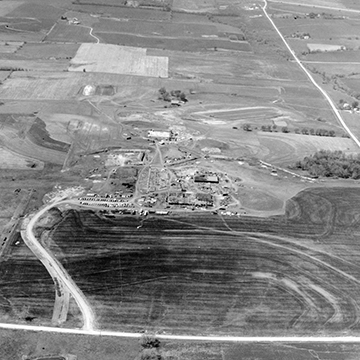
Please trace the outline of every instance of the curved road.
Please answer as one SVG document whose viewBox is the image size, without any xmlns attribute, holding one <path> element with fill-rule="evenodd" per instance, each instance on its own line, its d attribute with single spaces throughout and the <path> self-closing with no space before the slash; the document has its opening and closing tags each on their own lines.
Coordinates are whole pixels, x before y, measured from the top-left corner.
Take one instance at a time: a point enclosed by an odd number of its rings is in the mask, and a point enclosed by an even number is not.
<svg viewBox="0 0 360 360">
<path fill-rule="evenodd" d="M 305 73 L 309 79 L 313 84 L 322 94 L 325 98 L 331 107 L 337 118 L 343 127 L 349 135 L 360 148 L 360 142 L 347 126 L 342 117 L 339 111 L 334 103 L 327 93 L 318 85 L 312 76 L 309 72 L 304 66 L 298 58 L 295 53 L 288 44 L 283 36 L 273 21 L 268 14 L 266 10 L 267 6 L 267 0 L 264 0 L 265 5 L 262 8 L 263 12 L 270 22 L 284 43 L 296 62 Z"/>
<path fill-rule="evenodd" d="M 62 199 L 51 203 L 44 207 L 32 217 L 26 226 L 26 229 L 21 231 L 22 238 L 26 244 L 40 261 L 42 262 L 52 277 L 57 279 L 65 285 L 76 302 L 83 316 L 83 330 L 91 331 L 94 329 L 95 317 L 93 312 L 85 296 L 77 286 L 63 267 L 39 242 L 35 237 L 33 229 L 36 223 L 42 215 L 46 213 L 50 209 L 55 206 L 67 203 L 73 203 Z"/>
<path fill-rule="evenodd" d="M 89 35 L 95 39 L 96 41 L 96 43 L 100 43 L 100 39 L 94 35 L 93 35 L 92 31 L 93 33 L 93 28 L 89 26 L 77 24 L 77 26 L 78 26 L 90 29 Z"/>
</svg>

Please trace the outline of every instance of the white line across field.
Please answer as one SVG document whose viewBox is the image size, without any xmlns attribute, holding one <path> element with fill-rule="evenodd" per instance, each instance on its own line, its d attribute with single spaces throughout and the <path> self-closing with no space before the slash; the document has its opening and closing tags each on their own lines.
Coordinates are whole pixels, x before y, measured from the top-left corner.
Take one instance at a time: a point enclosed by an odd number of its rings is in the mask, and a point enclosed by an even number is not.
<svg viewBox="0 0 360 360">
<path fill-rule="evenodd" d="M 324 342 L 341 343 L 360 343 L 360 337 L 349 336 L 349 337 L 279 337 L 257 337 L 235 336 L 227 336 L 177 335 L 149 333 L 147 334 L 152 335 L 159 339 L 166 340 L 197 341 L 206 342 L 228 342 L 247 343 L 251 342 L 262 343 L 276 343 L 280 342 L 284 343 L 320 343 Z M 59 328 L 43 326 L 38 326 L 4 323 L 0 323 L 0 329 L 18 330 L 22 330 L 38 332 L 45 332 L 67 334 L 75 334 L 93 336 L 103 336 L 127 338 L 140 338 L 144 335 L 143 333 L 121 332 L 101 330 L 87 330 L 79 329 Z"/>
<path fill-rule="evenodd" d="M 343 62 L 323 61 L 302 61 L 302 63 L 315 64 L 326 64 L 324 65 L 331 64 L 329 65 L 333 64 L 348 65 L 360 65 L 360 62 Z"/>
<path fill-rule="evenodd" d="M 309 79 L 313 84 L 323 95 L 331 107 L 338 120 L 349 135 L 360 148 L 360 142 L 347 126 L 335 104 L 326 92 L 326 91 L 321 88 L 317 83 L 309 72 L 304 66 L 298 58 L 295 53 L 291 48 L 284 37 L 279 30 L 274 22 L 268 14 L 266 10 L 268 4 L 266 0 L 264 0 L 264 5 L 262 9 L 265 15 L 272 25 L 278 34 L 297 63 L 300 67 L 305 73 Z"/>
<path fill-rule="evenodd" d="M 345 8 L 332 7 L 319 5 L 317 4 L 306 4 L 299 2 L 286 1 L 278 0 L 271 0 L 271 2 L 277 3 L 281 3 L 290 5 L 294 5 L 307 7 L 316 8 L 321 8 L 339 11 L 351 12 L 358 13 L 360 14 L 360 10 L 351 9 Z"/>
</svg>

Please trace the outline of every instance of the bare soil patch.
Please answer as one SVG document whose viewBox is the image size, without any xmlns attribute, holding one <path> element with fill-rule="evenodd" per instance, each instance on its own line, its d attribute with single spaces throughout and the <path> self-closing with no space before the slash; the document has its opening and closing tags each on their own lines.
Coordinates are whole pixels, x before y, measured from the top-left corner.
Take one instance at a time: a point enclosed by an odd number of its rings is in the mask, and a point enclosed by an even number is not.
<svg viewBox="0 0 360 360">
<path fill-rule="evenodd" d="M 145 49 L 130 47 L 124 47 L 106 44 L 82 44 L 76 54 L 75 58 L 71 60 L 70 71 L 83 71 L 84 69 L 88 72 L 99 72 L 136 75 L 158 77 L 168 77 L 168 57 L 147 56 Z"/>
<path fill-rule="evenodd" d="M 328 246 L 337 244 L 348 230 L 348 224 L 352 223 L 355 232 L 355 212 L 347 205 L 351 197 L 351 208 L 358 202 L 357 189 L 316 189 L 301 193 L 289 203 L 292 207 L 295 201 L 299 210 L 290 217 L 276 217 L 264 219 L 242 217 L 238 219 L 227 217 L 200 215 L 192 214 L 191 219 L 185 216 L 165 218 L 150 218 L 145 221 L 132 217 L 123 217 L 112 221 L 98 218 L 89 212 L 70 212 L 54 234 L 54 239 L 66 256 L 65 266 L 95 306 L 101 324 L 106 327 L 138 330 L 142 328 L 183 333 L 259 334 L 278 334 L 286 330 L 288 334 L 316 334 L 320 331 L 333 334 L 354 324 L 354 310 L 349 300 L 356 301 L 359 285 L 354 281 L 352 287 L 343 287 L 345 273 L 356 278 L 360 275 L 356 264 L 351 264 L 352 254 L 360 252 L 359 246 L 347 236 L 346 245 L 336 250 L 337 257 L 333 257 Z M 326 251 L 322 252 L 322 247 L 312 241 L 324 235 L 326 231 Z M 340 218 L 332 215 L 338 205 L 340 214 L 349 214 Z M 98 232 L 102 233 L 101 251 L 98 245 Z M 121 324 L 113 321 L 114 316 L 122 318 Z M 86 244 L 84 253 L 84 246 L 79 247 L 79 242 Z M 337 205 L 338 198 L 344 199 Z M 313 206 L 320 211 L 314 211 Z"/>
</svg>

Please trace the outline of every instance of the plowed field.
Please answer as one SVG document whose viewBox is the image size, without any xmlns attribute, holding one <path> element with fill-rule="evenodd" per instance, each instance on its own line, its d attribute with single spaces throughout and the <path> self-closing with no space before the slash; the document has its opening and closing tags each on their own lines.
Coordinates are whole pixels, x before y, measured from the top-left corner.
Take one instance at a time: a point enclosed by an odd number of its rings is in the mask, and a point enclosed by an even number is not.
<svg viewBox="0 0 360 360">
<path fill-rule="evenodd" d="M 360 269 L 358 262 L 360 247 L 356 235 L 359 230 L 359 192 L 355 189 L 332 188 L 304 191 L 288 202 L 286 216 L 267 218 L 225 218 L 213 215 L 200 215 L 151 218 L 141 221 L 135 217 L 123 217 L 112 221 L 99 218 L 91 212 L 68 212 L 64 219 L 53 233 L 53 238 L 58 246 L 53 250 L 94 306 L 100 325 L 104 328 L 130 330 L 151 329 L 177 333 L 214 333 L 244 335 L 303 335 L 357 333 L 360 328 L 359 321 Z"/>
</svg>

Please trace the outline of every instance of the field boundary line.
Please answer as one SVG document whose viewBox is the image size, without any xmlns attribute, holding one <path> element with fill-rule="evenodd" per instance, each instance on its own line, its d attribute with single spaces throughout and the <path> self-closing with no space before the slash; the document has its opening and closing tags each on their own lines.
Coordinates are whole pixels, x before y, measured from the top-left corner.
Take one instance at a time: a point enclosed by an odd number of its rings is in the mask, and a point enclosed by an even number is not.
<svg viewBox="0 0 360 360">
<path fill-rule="evenodd" d="M 52 31 L 56 25 L 58 23 L 55 22 L 51 28 L 46 34 L 43 39 L 42 42 L 47 38 Z"/>
<path fill-rule="evenodd" d="M 264 0 L 264 5 L 262 9 L 265 15 L 272 25 L 297 63 L 305 73 L 310 80 L 313 84 L 323 95 L 331 107 L 338 120 L 349 135 L 354 141 L 360 149 L 360 142 L 347 126 L 335 104 L 325 90 L 320 87 L 309 72 L 301 62 L 296 55 L 294 50 L 292 50 L 284 37 L 274 22 L 270 17 L 266 10 L 268 5 L 267 0 Z"/>
<path fill-rule="evenodd" d="M 0 329 L 19 330 L 24 330 L 38 332 L 47 332 L 67 334 L 73 334 L 95 336 L 103 336 L 127 338 L 141 338 L 144 334 L 151 335 L 159 339 L 166 340 L 199 341 L 197 342 L 229 342 L 248 343 L 252 342 L 261 343 L 283 342 L 288 343 L 320 343 L 324 342 L 343 343 L 360 343 L 360 337 L 353 336 L 341 337 L 327 337 L 295 336 L 279 337 L 281 336 L 267 337 L 225 336 L 185 335 L 156 334 L 151 332 L 145 333 L 121 332 L 101 330 L 89 330 L 65 328 L 59 328 L 47 326 L 40 326 L 4 323 L 0 323 Z"/>
<path fill-rule="evenodd" d="M 344 62 L 328 61 L 314 61 L 308 60 L 310 61 L 302 61 L 302 63 L 307 63 L 311 64 L 312 63 L 329 64 L 333 64 L 348 65 L 346 64 L 353 65 L 360 65 L 360 62 Z"/>
<path fill-rule="evenodd" d="M 311 182 L 315 182 L 316 179 L 298 174 L 289 170 L 283 168 L 275 165 L 273 165 L 264 161 L 260 160 L 259 161 L 260 163 L 268 167 L 274 168 L 275 169 L 279 171 L 282 171 L 291 175 Z"/>
<path fill-rule="evenodd" d="M 315 4 L 305 4 L 298 2 L 293 2 L 277 0 L 269 0 L 272 2 L 277 3 L 281 3 L 289 5 L 300 6 L 315 8 L 321 8 L 334 10 L 339 11 L 351 12 L 360 13 L 360 10 L 351 9 L 343 8 L 332 7 L 319 5 Z"/>
</svg>

